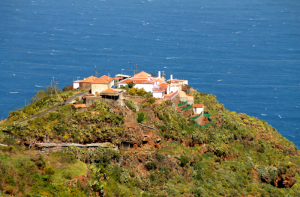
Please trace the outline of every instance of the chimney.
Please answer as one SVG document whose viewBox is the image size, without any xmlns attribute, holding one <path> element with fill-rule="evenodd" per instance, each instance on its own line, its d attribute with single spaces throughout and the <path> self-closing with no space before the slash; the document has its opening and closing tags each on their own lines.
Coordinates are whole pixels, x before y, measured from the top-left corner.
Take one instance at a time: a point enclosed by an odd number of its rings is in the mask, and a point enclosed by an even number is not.
<svg viewBox="0 0 300 197">
<path fill-rule="evenodd" d="M 158 78 L 161 78 L 161 71 L 158 71 Z"/>
<path fill-rule="evenodd" d="M 171 82 L 173 79 L 173 75 L 171 73 L 170 78 Z"/>
<path fill-rule="evenodd" d="M 150 81 L 150 75 L 148 75 L 148 81 Z"/>
</svg>

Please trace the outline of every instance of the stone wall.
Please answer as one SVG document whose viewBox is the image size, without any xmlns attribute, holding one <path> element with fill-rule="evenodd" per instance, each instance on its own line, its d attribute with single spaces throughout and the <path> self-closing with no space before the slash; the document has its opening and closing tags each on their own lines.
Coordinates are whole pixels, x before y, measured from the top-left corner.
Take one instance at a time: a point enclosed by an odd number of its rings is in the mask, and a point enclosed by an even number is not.
<svg viewBox="0 0 300 197">
<path fill-rule="evenodd" d="M 175 105 L 178 105 L 180 102 L 180 98 L 178 94 L 172 101 Z"/>
<path fill-rule="evenodd" d="M 80 82 L 79 90 L 80 89 L 86 89 L 90 90 L 91 88 L 91 83 Z"/>
<path fill-rule="evenodd" d="M 120 106 L 125 106 L 124 101 L 124 99 L 120 99 L 120 96 L 118 100 L 108 99 L 102 98 L 100 95 L 99 97 L 95 96 L 90 96 L 92 97 L 85 97 L 85 103 L 87 107 L 88 107 L 94 104 L 96 100 L 99 100 L 105 102 L 110 102 Z"/>
</svg>

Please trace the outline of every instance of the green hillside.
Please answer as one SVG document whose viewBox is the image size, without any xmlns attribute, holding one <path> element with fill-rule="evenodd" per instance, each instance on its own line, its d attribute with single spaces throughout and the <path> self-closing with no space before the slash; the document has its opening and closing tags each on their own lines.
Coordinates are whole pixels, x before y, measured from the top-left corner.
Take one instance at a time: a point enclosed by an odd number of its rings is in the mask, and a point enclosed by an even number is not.
<svg viewBox="0 0 300 197">
<path fill-rule="evenodd" d="M 22 109 L 11 113 L 5 123 L 0 124 L 0 143 L 8 145 L 0 147 L 0 190 L 2 195 L 27 196 L 205 196 L 300 196 L 300 153 L 293 143 L 284 138 L 271 126 L 264 121 L 247 115 L 228 111 L 216 100 L 216 96 L 197 92 L 193 92 L 195 104 L 203 103 L 205 107 L 205 114 L 210 114 L 211 124 L 200 128 L 186 113 L 173 108 L 170 102 L 163 102 L 159 104 L 151 98 L 146 99 L 138 113 L 134 101 L 126 101 L 128 108 L 119 107 L 110 102 L 98 101 L 84 112 L 73 109 L 70 104 L 60 105 L 55 110 L 33 119 L 29 117 L 62 102 L 65 98 L 76 93 L 65 91 L 57 95 L 44 96 Z M 80 148 L 73 146 L 55 152 L 43 151 L 37 148 L 37 144 L 42 142 L 65 143 L 77 143 L 84 144 L 108 142 L 113 146 L 119 146 L 118 150 L 98 147 L 94 149 Z M 76 102 L 82 103 L 81 99 Z"/>
</svg>

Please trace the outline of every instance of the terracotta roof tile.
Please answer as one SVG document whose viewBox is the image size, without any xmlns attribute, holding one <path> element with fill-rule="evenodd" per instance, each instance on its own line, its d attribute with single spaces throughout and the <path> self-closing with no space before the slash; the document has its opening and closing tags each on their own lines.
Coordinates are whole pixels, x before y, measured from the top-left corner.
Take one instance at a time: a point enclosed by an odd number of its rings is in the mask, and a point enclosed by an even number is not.
<svg viewBox="0 0 300 197">
<path fill-rule="evenodd" d="M 161 83 L 159 86 L 162 88 L 167 89 L 168 88 L 168 84 L 166 83 Z"/>
<path fill-rule="evenodd" d="M 115 93 L 118 92 L 110 88 L 105 90 L 101 93 Z"/>
<path fill-rule="evenodd" d="M 147 73 L 143 71 L 141 72 L 136 74 L 132 77 L 141 78 L 148 78 L 149 75 L 151 76 L 151 75 Z"/>
<path fill-rule="evenodd" d="M 81 81 L 82 82 L 86 83 L 90 83 L 98 79 L 98 78 L 94 76 L 91 76 L 87 78 L 86 79 Z"/>
<path fill-rule="evenodd" d="M 107 84 L 109 83 L 114 79 L 108 76 L 105 75 L 93 81 L 92 84 Z"/>
<path fill-rule="evenodd" d="M 140 84 L 148 84 L 146 83 L 151 84 L 152 84 L 156 81 L 145 79 L 147 78 L 143 79 L 139 79 L 131 78 L 130 79 L 126 79 L 119 82 L 120 83 L 127 83 L 132 82 Z"/>
<path fill-rule="evenodd" d="M 198 108 L 203 108 L 204 105 L 202 104 L 193 104 L 193 107 Z"/>
</svg>

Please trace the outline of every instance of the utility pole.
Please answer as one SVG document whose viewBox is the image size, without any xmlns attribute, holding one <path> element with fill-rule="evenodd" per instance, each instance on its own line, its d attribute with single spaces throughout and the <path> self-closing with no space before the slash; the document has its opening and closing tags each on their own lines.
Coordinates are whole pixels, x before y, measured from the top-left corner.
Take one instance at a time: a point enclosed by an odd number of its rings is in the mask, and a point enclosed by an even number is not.
<svg viewBox="0 0 300 197">
<path fill-rule="evenodd" d="M 129 70 L 129 77 L 130 75 L 130 68 Z"/>
<path fill-rule="evenodd" d="M 55 91 L 57 97 L 56 85 L 57 87 L 57 77 L 56 79 L 55 86 Z"/>
<path fill-rule="evenodd" d="M 52 87 L 53 89 L 52 83 L 52 79 L 51 82 L 51 96 L 52 94 Z"/>
<path fill-rule="evenodd" d="M 162 73 L 163 79 L 165 74 L 163 70 Z"/>
<path fill-rule="evenodd" d="M 25 107 L 26 105 L 26 97 L 25 99 Z"/>
<path fill-rule="evenodd" d="M 95 77 L 97 77 L 97 73 L 96 66 L 95 64 Z"/>
<path fill-rule="evenodd" d="M 136 66 L 136 75 L 137 73 L 137 64 Z"/>
</svg>

